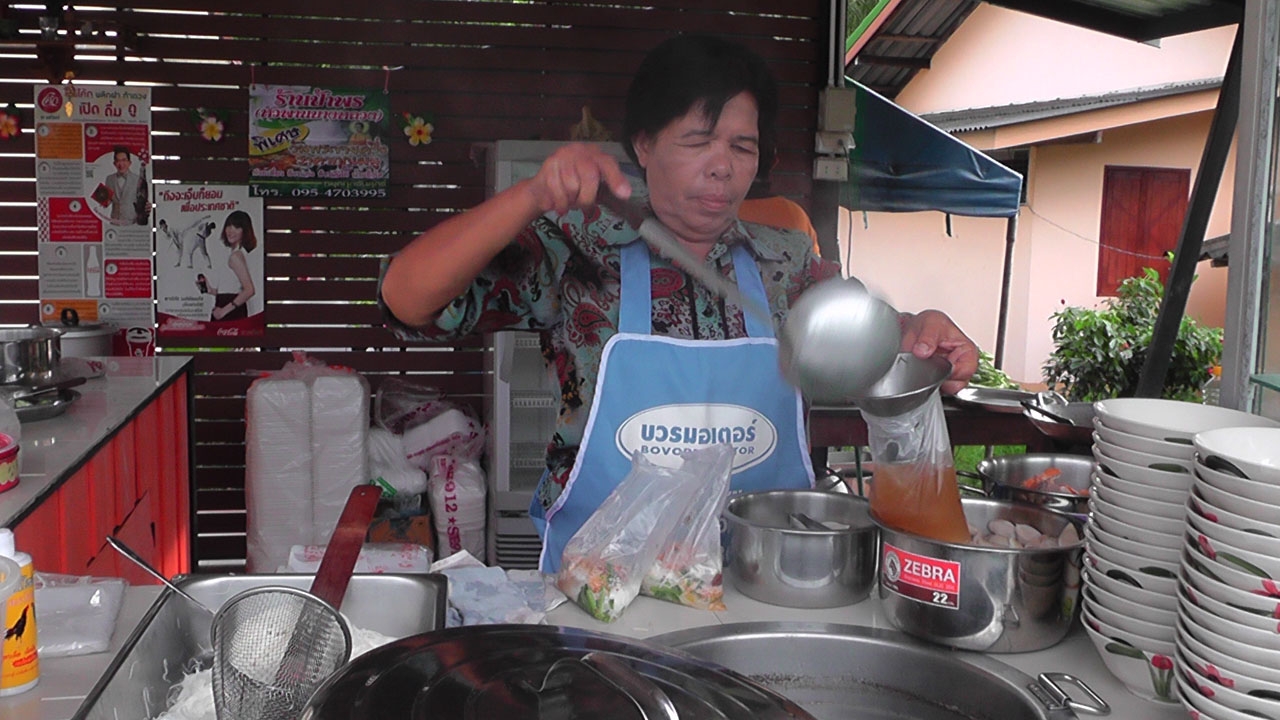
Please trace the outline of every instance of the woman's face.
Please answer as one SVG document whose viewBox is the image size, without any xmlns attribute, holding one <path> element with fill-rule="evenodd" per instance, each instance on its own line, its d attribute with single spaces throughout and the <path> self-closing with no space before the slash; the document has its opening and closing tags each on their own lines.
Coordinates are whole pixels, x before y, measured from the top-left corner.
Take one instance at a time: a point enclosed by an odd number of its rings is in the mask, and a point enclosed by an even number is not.
<svg viewBox="0 0 1280 720">
<path fill-rule="evenodd" d="M 713 243 L 736 219 L 738 209 L 757 173 L 759 154 L 758 111 L 755 98 L 744 92 L 730 99 L 725 105 L 716 125 L 709 128 L 707 119 L 698 107 L 672 122 L 653 137 L 642 135 L 636 139 L 635 148 L 640 165 L 644 168 L 655 214 L 686 242 Z"/>
<path fill-rule="evenodd" d="M 224 226 L 224 235 L 226 244 L 230 247 L 239 247 L 243 236 L 243 230 L 235 225 L 228 224 Z"/>
</svg>

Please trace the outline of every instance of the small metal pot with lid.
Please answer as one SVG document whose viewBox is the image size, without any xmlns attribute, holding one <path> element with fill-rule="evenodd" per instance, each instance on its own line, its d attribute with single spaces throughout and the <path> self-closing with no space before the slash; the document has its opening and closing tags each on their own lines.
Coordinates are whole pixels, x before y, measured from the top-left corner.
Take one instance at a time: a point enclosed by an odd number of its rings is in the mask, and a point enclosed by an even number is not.
<svg viewBox="0 0 1280 720">
<path fill-rule="evenodd" d="M 812 716 L 791 701 L 741 675 L 680 651 L 602 633 L 552 626 L 518 625 L 479 625 L 454 628 L 408 637 L 372 650 L 344 666 L 315 692 L 300 716 L 302 720 L 460 720 L 464 718 L 552 718 L 607 717 L 613 720 L 664 720 L 714 718 L 750 720 L 813 720 Z"/>
<path fill-rule="evenodd" d="M 109 356 L 113 354 L 113 339 L 118 329 L 113 323 L 81 322 L 77 311 L 73 308 L 63 308 L 58 323 L 44 326 L 60 333 L 62 354 L 66 357 L 90 357 Z"/>
<path fill-rule="evenodd" d="M 54 330 L 37 326 L 28 328 L 0 329 L 0 385 L 12 385 L 39 386 L 47 384 L 54 379 L 58 371 L 62 351 L 60 333 Z"/>
</svg>

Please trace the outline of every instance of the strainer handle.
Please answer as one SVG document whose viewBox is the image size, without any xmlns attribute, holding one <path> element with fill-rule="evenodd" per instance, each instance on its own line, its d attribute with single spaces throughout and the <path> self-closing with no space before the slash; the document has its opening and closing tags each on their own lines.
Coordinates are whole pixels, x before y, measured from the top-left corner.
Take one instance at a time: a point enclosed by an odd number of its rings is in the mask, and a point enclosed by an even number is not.
<svg viewBox="0 0 1280 720">
<path fill-rule="evenodd" d="M 613 655 L 600 652 L 589 652 L 580 658 L 581 663 L 595 672 L 629 698 L 640 712 L 643 720 L 678 720 L 678 713 L 673 703 L 663 690 L 656 684 Z"/>
<path fill-rule="evenodd" d="M 1055 702 L 1070 709 L 1075 712 L 1101 716 L 1110 714 L 1111 710 L 1110 705 L 1082 680 L 1070 674 L 1058 672 L 1048 672 L 1039 674 L 1037 679 L 1040 685 L 1052 695 Z M 1090 702 L 1084 703 L 1074 700 L 1059 686 L 1058 682 L 1065 682 L 1080 688 L 1085 694 Z"/>
</svg>

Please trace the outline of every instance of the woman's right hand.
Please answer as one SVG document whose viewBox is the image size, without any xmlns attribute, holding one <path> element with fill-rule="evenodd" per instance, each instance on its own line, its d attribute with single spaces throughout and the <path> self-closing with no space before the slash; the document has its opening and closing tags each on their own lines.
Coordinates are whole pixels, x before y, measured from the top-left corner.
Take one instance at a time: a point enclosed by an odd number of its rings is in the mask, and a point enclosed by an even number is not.
<svg viewBox="0 0 1280 720">
<path fill-rule="evenodd" d="M 583 209 L 596 205 L 601 184 L 606 185 L 610 192 L 622 199 L 630 198 L 631 187 L 617 160 L 597 146 L 583 143 L 576 143 L 563 146 L 546 159 L 535 176 L 527 181 L 526 187 L 541 213 L 550 212 L 563 213 L 573 209 Z"/>
</svg>

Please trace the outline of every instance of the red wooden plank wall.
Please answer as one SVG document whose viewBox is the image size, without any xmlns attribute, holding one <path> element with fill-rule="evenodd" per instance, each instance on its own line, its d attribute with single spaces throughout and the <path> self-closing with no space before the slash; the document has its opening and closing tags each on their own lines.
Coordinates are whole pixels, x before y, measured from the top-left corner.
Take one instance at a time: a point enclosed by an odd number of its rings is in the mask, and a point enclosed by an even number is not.
<svg viewBox="0 0 1280 720">
<path fill-rule="evenodd" d="M 435 142 L 419 148 L 393 141 L 390 197 L 385 200 L 303 205 L 272 202 L 265 211 L 267 337 L 196 348 L 161 347 L 161 351 L 197 355 L 194 397 L 198 541 L 195 555 L 203 567 L 233 569 L 244 560 L 243 471 L 244 395 L 253 371 L 278 369 L 295 349 L 359 369 L 376 385 L 389 374 L 416 374 L 456 398 L 483 407 L 483 346 L 477 341 L 446 347 L 406 347 L 381 328 L 373 300 L 379 259 L 455 210 L 477 204 L 486 195 L 482 143 L 498 139 L 566 140 L 584 105 L 619 137 L 623 97 L 631 74 L 646 50 L 677 31 L 708 31 L 736 37 L 769 59 L 782 83 L 779 162 L 774 174 L 774 189 L 807 204 L 815 197 L 809 176 L 818 93 L 825 84 L 829 3 L 825 0 L 616 0 L 606 5 L 573 1 L 397 0 L 357 3 L 335 0 L 265 3 L 254 0 L 145 0 L 128 8 L 76 8 L 74 22 L 122 30 L 128 42 L 108 38 L 74 45 L 75 82 L 152 86 L 156 182 L 245 183 L 247 87 L 253 82 L 389 88 L 393 111 L 434 115 Z M 37 320 L 33 140 L 27 133 L 0 147 L 0 326 Z M 60 48 L 36 45 L 39 5 L 9 6 L 4 12 L 22 33 L 17 40 L 0 40 L 0 107 L 12 102 L 29 111 L 34 83 L 47 81 L 51 67 L 36 55 Z M 213 145 L 200 139 L 192 110 L 200 106 L 226 118 L 228 139 Z"/>
<path fill-rule="evenodd" d="M 58 489 L 14 528 L 18 546 L 33 556 L 33 563 L 44 572 L 121 577 L 135 584 L 150 584 L 156 581 L 105 544 L 105 537 L 115 534 L 167 576 L 191 572 L 191 538 L 189 458 L 187 448 L 188 417 L 188 382 L 184 373 L 125 425 Z"/>
</svg>

